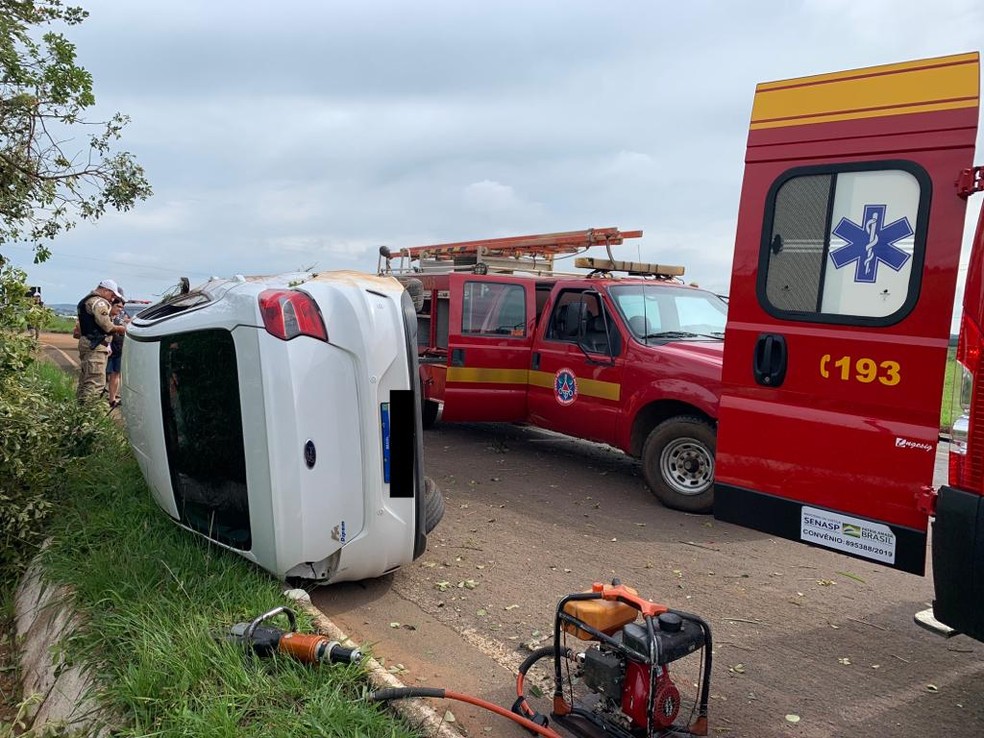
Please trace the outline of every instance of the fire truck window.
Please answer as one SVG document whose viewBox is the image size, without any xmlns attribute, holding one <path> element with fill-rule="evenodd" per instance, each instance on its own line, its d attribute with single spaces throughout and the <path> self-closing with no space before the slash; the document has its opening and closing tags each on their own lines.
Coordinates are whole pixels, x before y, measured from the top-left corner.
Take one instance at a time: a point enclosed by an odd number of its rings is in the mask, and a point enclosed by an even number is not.
<svg viewBox="0 0 984 738">
<path fill-rule="evenodd" d="M 779 317 L 850 323 L 855 319 L 876 320 L 901 317 L 917 293 L 919 272 L 912 264 L 921 262 L 923 244 L 916 236 L 924 192 L 925 173 L 913 166 L 913 172 L 905 169 L 873 169 L 838 171 L 787 178 L 774 192 L 771 223 L 762 244 L 765 268 L 764 293 L 760 282 L 760 296 L 766 308 Z"/>
<path fill-rule="evenodd" d="M 462 304 L 462 334 L 479 335 L 491 335 L 513 337 L 526 337 L 526 292 L 522 285 L 479 282 L 469 282 L 464 285 Z"/>
<path fill-rule="evenodd" d="M 676 309 L 679 326 L 678 330 L 701 334 L 723 334 L 726 320 L 726 310 L 722 301 L 709 299 L 703 295 L 693 295 L 683 294 L 676 297 L 674 301 Z"/>
<path fill-rule="evenodd" d="M 553 340 L 576 342 L 578 338 L 581 324 L 590 325 L 592 320 L 600 314 L 597 296 L 592 294 L 585 295 L 580 291 L 569 291 L 561 293 L 552 311 L 547 338 Z"/>
</svg>

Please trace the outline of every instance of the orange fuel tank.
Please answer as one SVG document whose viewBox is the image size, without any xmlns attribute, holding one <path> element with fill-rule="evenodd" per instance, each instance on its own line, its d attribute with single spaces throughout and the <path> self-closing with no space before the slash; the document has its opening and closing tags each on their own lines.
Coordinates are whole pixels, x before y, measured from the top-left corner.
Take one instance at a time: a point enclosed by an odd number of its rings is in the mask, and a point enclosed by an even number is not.
<svg viewBox="0 0 984 738">
<path fill-rule="evenodd" d="M 578 619 L 584 623 L 607 635 L 612 635 L 617 631 L 635 620 L 639 613 L 638 609 L 622 602 L 602 599 L 568 601 L 564 606 L 564 612 Z M 595 640 L 591 634 L 571 623 L 566 622 L 561 625 L 566 632 L 582 640 Z M 637 596 L 638 591 L 630 587 L 624 587 L 629 592 Z"/>
</svg>

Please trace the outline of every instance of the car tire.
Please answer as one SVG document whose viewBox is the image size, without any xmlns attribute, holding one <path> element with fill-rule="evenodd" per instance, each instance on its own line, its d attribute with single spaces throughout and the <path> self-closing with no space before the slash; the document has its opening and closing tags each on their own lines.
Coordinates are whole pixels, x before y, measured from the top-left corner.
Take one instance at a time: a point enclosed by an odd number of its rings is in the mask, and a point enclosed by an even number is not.
<svg viewBox="0 0 984 738">
<path fill-rule="evenodd" d="M 425 533 L 429 534 L 436 527 L 443 517 L 445 510 L 445 502 L 442 493 L 434 481 L 430 477 L 425 477 L 424 501 L 425 529 Z"/>
<path fill-rule="evenodd" d="M 693 513 L 711 513 L 713 508 L 714 488 L 713 480 L 716 440 L 714 427 L 707 421 L 693 416 L 678 416 L 662 422 L 653 429 L 644 444 L 642 454 L 643 476 L 652 493 L 668 508 Z"/>
<path fill-rule="evenodd" d="M 424 400 L 422 406 L 422 427 L 425 429 L 431 429 L 435 424 L 438 417 L 440 406 L 438 402 L 433 400 Z"/>
</svg>

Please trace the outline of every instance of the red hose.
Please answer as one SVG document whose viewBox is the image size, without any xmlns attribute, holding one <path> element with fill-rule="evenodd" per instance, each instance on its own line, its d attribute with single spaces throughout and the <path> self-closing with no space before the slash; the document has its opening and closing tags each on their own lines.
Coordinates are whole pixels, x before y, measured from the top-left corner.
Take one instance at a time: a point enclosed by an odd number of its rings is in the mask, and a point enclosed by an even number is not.
<svg viewBox="0 0 984 738">
<path fill-rule="evenodd" d="M 445 697 L 474 705 L 489 710 L 514 721 L 527 729 L 547 738 L 563 738 L 560 734 L 548 727 L 542 726 L 522 716 L 516 714 L 494 703 L 466 694 L 445 690 Z"/>
<path fill-rule="evenodd" d="M 549 728 L 510 711 L 496 704 L 467 694 L 455 692 L 441 688 L 419 687 L 402 687 L 400 688 L 387 688 L 376 691 L 370 694 L 370 699 L 374 701 L 386 701 L 418 697 L 424 697 L 440 699 L 452 699 L 471 704 L 493 712 L 514 721 L 523 727 L 546 738 L 563 738 L 560 734 Z"/>
</svg>

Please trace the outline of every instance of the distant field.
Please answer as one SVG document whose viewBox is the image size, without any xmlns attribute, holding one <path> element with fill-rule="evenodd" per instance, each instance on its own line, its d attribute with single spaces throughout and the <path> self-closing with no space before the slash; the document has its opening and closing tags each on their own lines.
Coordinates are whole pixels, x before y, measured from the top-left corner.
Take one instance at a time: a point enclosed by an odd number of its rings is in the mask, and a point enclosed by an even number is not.
<svg viewBox="0 0 984 738">
<path fill-rule="evenodd" d="M 955 357 L 956 349 L 951 347 L 948 351 L 947 363 L 942 401 L 940 426 L 942 430 L 949 431 L 952 420 L 952 414 L 953 410 L 952 406 L 953 396 L 955 389 L 955 377 L 960 376 L 957 374 L 958 366 Z"/>
<path fill-rule="evenodd" d="M 47 332 L 56 333 L 68 334 L 72 333 L 75 322 L 75 318 L 55 315 L 51 320 L 44 328 Z"/>
</svg>

